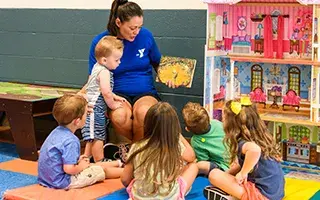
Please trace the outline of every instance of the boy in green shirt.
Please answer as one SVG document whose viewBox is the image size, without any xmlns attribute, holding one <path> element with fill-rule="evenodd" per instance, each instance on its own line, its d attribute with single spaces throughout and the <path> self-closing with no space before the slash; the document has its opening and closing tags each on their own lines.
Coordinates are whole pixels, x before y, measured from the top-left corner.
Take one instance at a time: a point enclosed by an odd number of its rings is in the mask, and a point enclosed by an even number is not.
<svg viewBox="0 0 320 200">
<path fill-rule="evenodd" d="M 182 115 L 186 126 L 186 131 L 193 133 L 191 140 L 191 145 L 196 153 L 197 161 L 197 165 L 199 169 L 199 174 L 208 175 L 211 170 L 215 168 L 218 168 L 224 171 L 228 170 L 229 163 L 227 159 L 227 151 L 223 143 L 223 140 L 225 136 L 222 123 L 217 120 L 210 120 L 209 116 L 206 110 L 198 103 L 188 102 L 184 107 L 182 111 Z"/>
</svg>

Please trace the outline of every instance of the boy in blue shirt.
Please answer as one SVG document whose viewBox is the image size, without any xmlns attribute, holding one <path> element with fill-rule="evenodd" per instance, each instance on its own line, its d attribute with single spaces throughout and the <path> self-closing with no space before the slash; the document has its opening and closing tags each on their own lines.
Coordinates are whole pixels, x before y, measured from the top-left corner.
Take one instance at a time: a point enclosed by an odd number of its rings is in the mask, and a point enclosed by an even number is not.
<svg viewBox="0 0 320 200">
<path fill-rule="evenodd" d="M 89 159 L 85 156 L 80 156 L 80 141 L 74 134 L 76 130 L 81 128 L 84 126 L 87 114 L 87 102 L 85 98 L 79 95 L 69 95 L 71 94 L 60 97 L 55 103 L 53 109 L 53 115 L 59 125 L 58 127 L 54 129 L 46 139 L 41 148 L 38 163 L 38 178 L 39 184 L 50 188 L 63 189 L 80 188 L 91 185 L 106 178 L 119 178 L 123 170 L 121 161 L 103 162 L 95 164 L 90 164 Z"/>
</svg>

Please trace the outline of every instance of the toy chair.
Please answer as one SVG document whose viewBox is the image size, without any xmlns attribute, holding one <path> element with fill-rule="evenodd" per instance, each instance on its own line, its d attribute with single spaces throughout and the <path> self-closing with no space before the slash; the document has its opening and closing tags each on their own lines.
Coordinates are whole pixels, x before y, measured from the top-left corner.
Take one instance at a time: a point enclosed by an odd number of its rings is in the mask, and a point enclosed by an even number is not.
<svg viewBox="0 0 320 200">
<path fill-rule="evenodd" d="M 283 95 L 283 104 L 282 106 L 284 111 L 284 106 L 290 106 L 295 107 L 295 109 L 298 113 L 300 106 L 300 101 L 301 99 L 294 90 L 290 89 L 290 91 L 289 89 L 284 97 Z"/>
<path fill-rule="evenodd" d="M 250 93 L 250 97 L 251 101 L 257 103 L 264 104 L 264 108 L 266 108 L 266 96 L 261 87 L 257 87 L 251 92 Z"/>
</svg>

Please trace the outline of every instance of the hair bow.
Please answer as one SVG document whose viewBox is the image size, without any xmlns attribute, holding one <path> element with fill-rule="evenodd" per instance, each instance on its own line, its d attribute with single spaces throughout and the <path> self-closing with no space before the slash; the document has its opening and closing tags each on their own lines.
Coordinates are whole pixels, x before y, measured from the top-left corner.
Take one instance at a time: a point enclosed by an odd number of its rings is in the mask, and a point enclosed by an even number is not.
<svg viewBox="0 0 320 200">
<path fill-rule="evenodd" d="M 240 102 L 232 101 L 231 104 L 231 109 L 234 114 L 238 115 L 240 113 L 241 109 L 241 103 Z"/>
<path fill-rule="evenodd" d="M 250 99 L 250 97 L 246 96 L 240 98 L 240 102 L 242 106 L 248 106 L 252 105 L 252 103 Z"/>
</svg>

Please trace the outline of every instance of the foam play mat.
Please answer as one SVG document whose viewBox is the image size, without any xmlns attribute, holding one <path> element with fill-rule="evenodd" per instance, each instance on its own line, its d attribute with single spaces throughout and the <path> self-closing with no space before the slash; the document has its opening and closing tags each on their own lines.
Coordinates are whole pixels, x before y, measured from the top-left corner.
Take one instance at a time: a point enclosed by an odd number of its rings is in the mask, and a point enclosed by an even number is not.
<svg viewBox="0 0 320 200">
<path fill-rule="evenodd" d="M 91 186 L 80 189 L 74 189 L 66 191 L 67 190 L 61 190 L 47 188 L 39 185 L 40 184 L 35 184 L 15 189 L 9 190 L 4 193 L 4 199 L 9 200 L 29 200 L 33 199 L 38 200 L 51 200 L 70 199 L 85 200 L 96 199 L 107 194 L 123 188 L 123 187 L 119 179 L 110 179 L 103 182 L 95 184 Z"/>
<path fill-rule="evenodd" d="M 124 200 L 128 199 L 128 195 L 126 192 L 119 179 L 106 180 L 103 182 L 81 189 L 76 189 L 67 191 L 61 190 L 56 190 L 43 187 L 37 184 L 37 162 L 22 160 L 17 158 L 17 154 L 15 150 L 15 145 L 0 143 L 0 178 L 1 182 L 0 187 L 0 200 L 3 196 L 6 199 L 17 200 L 44 199 L 48 200 L 63 199 L 81 199 L 118 200 Z M 289 168 L 284 168 L 286 175 L 285 196 L 284 200 L 320 200 L 320 173 L 309 173 L 298 171 L 294 171 Z M 187 200 L 205 200 L 203 193 L 203 188 L 210 184 L 207 178 L 201 177 L 197 177 L 190 192 L 186 197 Z M 310 170 L 317 171 L 318 167 L 316 166 L 310 166 Z"/>
<path fill-rule="evenodd" d="M 194 183 L 193 183 L 191 191 L 190 191 L 186 197 L 186 200 L 203 200 L 207 199 L 203 196 L 203 188 L 210 184 L 207 178 L 201 177 L 197 177 Z M 115 192 L 100 198 L 98 199 L 101 200 L 125 200 L 129 198 L 127 193 L 125 189 L 121 189 L 121 190 Z"/>
<path fill-rule="evenodd" d="M 284 200 L 306 200 L 311 198 L 320 199 L 320 195 L 316 193 L 320 190 L 320 182 L 311 180 L 303 180 L 292 178 L 286 178 L 285 192 L 285 196 Z M 317 195 L 319 198 L 316 198 Z"/>
</svg>

